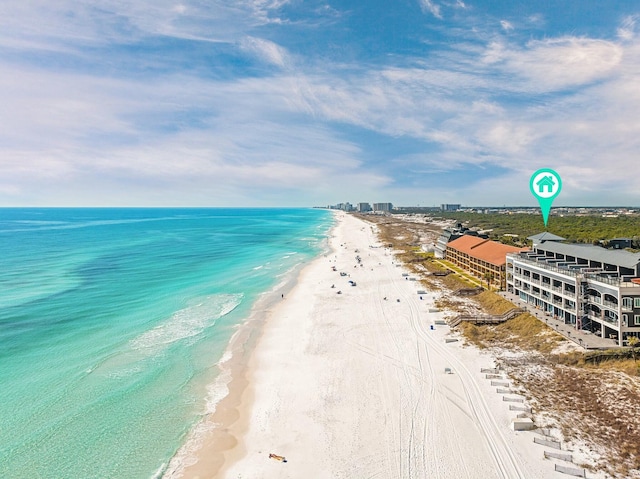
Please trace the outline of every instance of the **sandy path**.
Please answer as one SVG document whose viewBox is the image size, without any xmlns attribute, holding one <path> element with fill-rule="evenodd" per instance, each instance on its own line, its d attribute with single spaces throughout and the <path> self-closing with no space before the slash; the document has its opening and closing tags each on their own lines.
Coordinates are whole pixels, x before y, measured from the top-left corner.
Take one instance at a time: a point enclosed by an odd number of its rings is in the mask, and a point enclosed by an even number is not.
<svg viewBox="0 0 640 479">
<path fill-rule="evenodd" d="M 330 241 L 335 251 L 305 268 L 296 287 L 274 311 L 254 352 L 248 377 L 252 388 L 240 412 L 249 422 L 239 422 L 232 434 L 240 438 L 240 446 L 227 454 L 227 464 L 220 476 L 228 479 L 247 478 L 476 478 L 542 478 L 567 477 L 554 472 L 552 463 L 542 460 L 542 448 L 532 445 L 532 433 L 515 433 L 507 427 L 513 414 L 480 372 L 480 367 L 493 367 L 492 358 L 472 348 L 463 348 L 460 343 L 444 343 L 449 327 L 433 324 L 443 314 L 427 312 L 433 305 L 433 293 L 418 295 L 419 284 L 403 276 L 404 271 L 384 248 L 369 248 L 378 242 L 371 226 L 351 216 L 342 216 Z M 269 453 L 285 455 L 287 464 L 268 459 Z M 357 266 L 355 255 L 360 255 L 364 266 Z M 349 286 L 348 280 L 356 281 L 357 287 Z M 451 368 L 453 374 L 445 374 L 445 368 Z"/>
</svg>

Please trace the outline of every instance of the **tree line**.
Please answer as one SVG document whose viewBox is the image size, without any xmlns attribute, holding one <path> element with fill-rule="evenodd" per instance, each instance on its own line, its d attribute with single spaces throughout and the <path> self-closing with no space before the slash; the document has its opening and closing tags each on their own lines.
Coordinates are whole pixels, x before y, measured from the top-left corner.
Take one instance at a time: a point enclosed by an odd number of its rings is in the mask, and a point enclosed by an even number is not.
<svg viewBox="0 0 640 479">
<path fill-rule="evenodd" d="M 617 217 L 603 217 L 599 215 L 575 216 L 557 216 L 551 215 L 545 228 L 541 215 L 529 214 L 501 214 L 491 213 L 487 214 L 460 212 L 439 212 L 433 216 L 455 220 L 470 228 L 477 228 L 481 230 L 491 230 L 488 234 L 491 239 L 508 244 L 523 245 L 531 244 L 527 237 L 546 231 L 565 238 L 569 242 L 600 244 L 606 247 L 609 241 L 615 238 L 633 238 L 632 248 L 640 249 L 640 216 L 632 215 L 625 215 Z M 506 235 L 519 235 L 514 238 Z"/>
</svg>

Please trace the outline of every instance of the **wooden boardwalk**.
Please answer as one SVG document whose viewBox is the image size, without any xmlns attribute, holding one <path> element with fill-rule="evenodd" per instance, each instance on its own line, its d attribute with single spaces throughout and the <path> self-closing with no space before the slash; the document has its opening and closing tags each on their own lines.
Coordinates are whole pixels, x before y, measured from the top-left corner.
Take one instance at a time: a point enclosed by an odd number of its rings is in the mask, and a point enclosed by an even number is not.
<svg viewBox="0 0 640 479">
<path fill-rule="evenodd" d="M 496 324 L 504 322 L 526 312 L 526 309 L 515 307 L 501 315 L 460 315 L 452 319 L 449 323 L 449 327 L 455 327 L 464 321 L 476 324 Z"/>
</svg>

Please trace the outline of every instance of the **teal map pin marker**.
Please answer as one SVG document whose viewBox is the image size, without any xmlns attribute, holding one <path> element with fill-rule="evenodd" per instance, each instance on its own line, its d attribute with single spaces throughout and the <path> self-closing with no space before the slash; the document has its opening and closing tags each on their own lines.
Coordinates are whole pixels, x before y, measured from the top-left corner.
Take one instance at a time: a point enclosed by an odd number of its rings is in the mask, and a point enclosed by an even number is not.
<svg viewBox="0 0 640 479">
<path fill-rule="evenodd" d="M 549 214 L 553 200 L 557 197 L 561 190 L 562 186 L 562 182 L 560 176 L 554 170 L 547 168 L 537 170 L 531 177 L 530 182 L 530 190 L 534 197 L 536 197 L 540 205 L 545 227 L 546 228 Z"/>
</svg>

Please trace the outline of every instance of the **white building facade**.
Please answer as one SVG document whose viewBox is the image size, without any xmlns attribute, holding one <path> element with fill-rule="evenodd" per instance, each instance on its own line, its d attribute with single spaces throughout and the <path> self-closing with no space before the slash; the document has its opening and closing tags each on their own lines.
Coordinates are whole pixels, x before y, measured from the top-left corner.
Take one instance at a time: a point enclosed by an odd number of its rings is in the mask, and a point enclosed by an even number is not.
<svg viewBox="0 0 640 479">
<path fill-rule="evenodd" d="M 392 203 L 374 203 L 373 206 L 373 211 L 376 212 L 391 212 L 393 208 L 393 207 Z"/>
<path fill-rule="evenodd" d="M 518 296 L 520 300 L 539 309 L 544 314 L 574 325 L 577 330 L 586 330 L 605 338 L 615 339 L 621 347 L 629 336 L 640 337 L 640 254 L 617 250 L 608 250 L 597 246 L 565 244 L 553 240 L 536 244 L 533 236 L 534 243 L 532 251 L 507 255 L 506 263 L 507 279 L 507 290 Z"/>
</svg>

